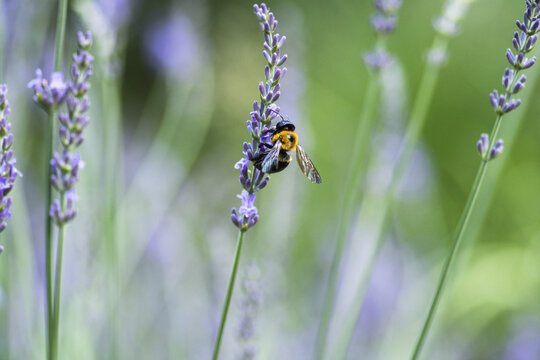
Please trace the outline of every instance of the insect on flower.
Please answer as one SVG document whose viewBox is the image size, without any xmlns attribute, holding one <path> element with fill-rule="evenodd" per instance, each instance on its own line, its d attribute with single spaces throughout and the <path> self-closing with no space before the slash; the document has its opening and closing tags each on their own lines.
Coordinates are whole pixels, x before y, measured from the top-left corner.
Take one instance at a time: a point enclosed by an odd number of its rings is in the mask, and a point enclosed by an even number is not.
<svg viewBox="0 0 540 360">
<path fill-rule="evenodd" d="M 272 146 L 266 143 L 261 142 L 258 154 L 255 154 L 252 160 L 255 167 L 265 173 L 274 173 L 282 171 L 288 166 L 292 159 L 288 152 L 296 150 L 296 159 L 301 170 L 308 178 L 312 183 L 321 184 L 321 177 L 310 158 L 302 147 L 298 143 L 298 136 L 295 131 L 295 125 L 282 117 L 282 121 L 278 122 L 275 127 L 271 130 L 271 135 Z"/>
</svg>

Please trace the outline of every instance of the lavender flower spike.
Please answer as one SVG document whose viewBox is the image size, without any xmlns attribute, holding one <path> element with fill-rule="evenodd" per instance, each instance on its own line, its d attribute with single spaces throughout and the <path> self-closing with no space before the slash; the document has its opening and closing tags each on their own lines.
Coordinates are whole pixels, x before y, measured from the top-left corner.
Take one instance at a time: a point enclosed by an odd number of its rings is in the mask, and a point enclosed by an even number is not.
<svg viewBox="0 0 540 360">
<path fill-rule="evenodd" d="M 371 18 L 371 24 L 377 35 L 381 37 L 394 31 L 397 24 L 397 13 L 402 4 L 401 0 L 375 0 L 374 2 L 377 12 Z M 392 56 L 387 51 L 380 47 L 377 47 L 369 52 L 364 54 L 363 57 L 365 64 L 370 68 L 374 70 L 379 70 L 390 65 L 393 61 Z"/>
<path fill-rule="evenodd" d="M 90 120 L 86 113 L 90 105 L 87 93 L 90 88 L 89 79 L 92 73 L 92 66 L 93 58 L 88 51 L 92 43 L 92 38 L 89 32 L 85 34 L 78 32 L 78 50 L 73 56 L 73 63 L 71 67 L 71 80 L 68 84 L 65 99 L 67 107 L 67 112 L 59 113 L 58 118 L 60 123 L 59 136 L 63 149 L 62 154 L 55 153 L 51 161 L 51 184 L 66 201 L 65 208 L 58 199 L 51 206 L 49 214 L 57 225 L 61 226 L 72 220 L 76 214 L 74 203 L 77 198 L 74 187 L 79 179 L 79 171 L 84 165 L 79 154 L 73 151 L 84 141 L 83 132 Z"/>
<path fill-rule="evenodd" d="M 521 99 L 512 99 L 512 95 L 519 93 L 525 86 L 527 78 L 523 74 L 518 76 L 519 72 L 529 68 L 535 64 L 536 57 L 527 58 L 527 54 L 533 50 L 538 38 L 537 34 L 540 30 L 540 0 L 526 0 L 526 9 L 524 13 L 523 22 L 517 19 L 516 24 L 518 29 L 513 36 L 512 42 L 516 55 L 511 49 L 507 49 L 505 55 L 511 67 L 505 69 L 502 79 L 502 84 L 505 92 L 500 94 L 495 90 L 489 94 L 489 100 L 497 116 L 497 122 L 501 121 L 503 115 L 510 112 L 519 107 L 521 103 Z M 493 143 L 486 144 L 478 142 L 477 146 L 484 161 L 488 161 L 493 159 L 502 153 L 503 147 L 502 138 Z M 487 155 L 487 152 L 491 144 L 491 149 Z"/>
<path fill-rule="evenodd" d="M 15 181 L 18 175 L 22 176 L 22 174 L 15 168 L 16 160 L 13 156 L 12 143 L 13 145 L 13 135 L 11 132 L 11 124 L 7 122 L 7 118 L 10 113 L 10 107 L 7 98 L 8 89 L 6 85 L 0 85 L 0 142 L 1 146 L 0 155 L 0 233 L 8 226 L 6 220 L 11 217 L 10 207 L 12 203 L 12 199 L 8 195 L 12 189 Z M 4 248 L 0 248 L 0 252 L 2 252 Z"/>
<path fill-rule="evenodd" d="M 265 60 L 264 74 L 265 82 L 260 82 L 258 86 L 259 100 L 253 102 L 253 110 L 250 114 L 250 118 L 247 122 L 247 128 L 251 136 L 250 142 L 244 142 L 243 147 L 244 157 L 237 162 L 234 167 L 240 171 L 239 181 L 243 188 L 242 193 L 238 197 L 243 201 L 240 209 L 231 209 L 231 219 L 234 225 L 243 231 L 255 225 L 259 218 L 258 211 L 254 204 L 256 197 L 255 193 L 266 186 L 270 178 L 252 165 L 252 160 L 259 153 L 261 144 L 271 147 L 272 121 L 279 112 L 279 107 L 275 104 L 281 95 L 280 81 L 286 73 L 287 69 L 283 65 L 287 59 L 287 54 L 282 54 L 281 49 L 286 40 L 286 36 L 281 36 L 275 32 L 279 22 L 264 3 L 253 7 L 255 15 L 259 18 L 264 37 L 262 56 Z"/>
</svg>

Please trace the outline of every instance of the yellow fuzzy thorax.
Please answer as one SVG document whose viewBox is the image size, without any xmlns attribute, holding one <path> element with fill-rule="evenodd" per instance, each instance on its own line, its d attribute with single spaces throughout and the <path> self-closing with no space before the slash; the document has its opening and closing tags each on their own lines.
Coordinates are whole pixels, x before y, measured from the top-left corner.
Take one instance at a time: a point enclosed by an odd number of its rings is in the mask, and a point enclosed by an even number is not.
<svg viewBox="0 0 540 360">
<path fill-rule="evenodd" d="M 275 142 L 279 139 L 282 144 L 282 148 L 286 151 L 294 151 L 296 148 L 298 141 L 297 135 L 295 132 L 291 131 L 281 131 L 273 136 L 272 138 L 272 142 Z M 293 138 L 292 140 L 289 138 Z"/>
</svg>

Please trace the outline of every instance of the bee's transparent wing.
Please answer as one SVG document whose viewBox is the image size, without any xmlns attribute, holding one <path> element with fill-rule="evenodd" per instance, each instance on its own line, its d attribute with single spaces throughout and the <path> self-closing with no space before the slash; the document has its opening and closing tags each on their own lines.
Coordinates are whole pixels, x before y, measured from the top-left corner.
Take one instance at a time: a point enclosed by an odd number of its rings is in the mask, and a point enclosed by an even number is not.
<svg viewBox="0 0 540 360">
<path fill-rule="evenodd" d="M 301 146 L 297 144 L 296 151 L 296 158 L 298 163 L 301 170 L 308 178 L 312 183 L 320 184 L 322 180 L 318 172 L 313 163 L 307 154 Z"/>
<path fill-rule="evenodd" d="M 270 151 L 265 157 L 262 162 L 261 169 L 263 173 L 269 173 L 273 168 L 277 167 L 277 165 L 279 161 L 279 156 L 281 148 L 281 141 L 279 140 L 278 139 Z"/>
</svg>

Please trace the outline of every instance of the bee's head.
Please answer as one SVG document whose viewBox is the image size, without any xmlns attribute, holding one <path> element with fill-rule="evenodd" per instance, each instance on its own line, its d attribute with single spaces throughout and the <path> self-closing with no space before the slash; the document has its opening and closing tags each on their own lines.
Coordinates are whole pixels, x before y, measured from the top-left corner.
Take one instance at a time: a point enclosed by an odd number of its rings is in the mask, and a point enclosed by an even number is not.
<svg viewBox="0 0 540 360">
<path fill-rule="evenodd" d="M 277 132 L 286 131 L 294 131 L 295 129 L 295 125 L 291 122 L 287 120 L 282 120 L 276 124 L 276 134 Z"/>
</svg>

